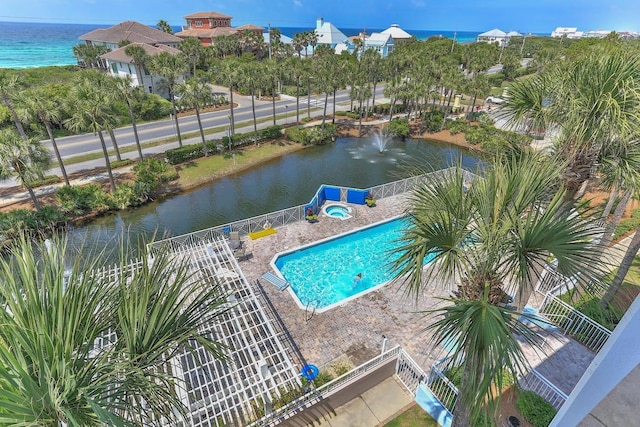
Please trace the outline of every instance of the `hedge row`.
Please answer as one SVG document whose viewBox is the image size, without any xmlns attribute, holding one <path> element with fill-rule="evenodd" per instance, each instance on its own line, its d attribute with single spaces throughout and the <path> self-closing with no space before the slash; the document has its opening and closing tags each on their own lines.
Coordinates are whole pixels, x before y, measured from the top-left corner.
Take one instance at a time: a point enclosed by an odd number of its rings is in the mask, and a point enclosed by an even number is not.
<svg viewBox="0 0 640 427">
<path fill-rule="evenodd" d="M 320 126 L 305 128 L 291 127 L 286 129 L 285 132 L 286 137 L 291 140 L 305 145 L 322 145 L 332 140 L 337 134 L 337 129 L 335 125 L 325 124 L 324 129 Z"/>
<path fill-rule="evenodd" d="M 229 136 L 225 136 L 219 141 L 214 140 L 206 142 L 207 154 L 216 153 L 223 147 L 229 148 L 242 146 L 254 143 L 280 138 L 282 135 L 282 127 L 277 125 L 258 130 L 256 139 L 253 132 L 239 133 L 232 136 L 230 141 Z M 203 144 L 199 143 L 195 144 L 186 145 L 182 147 L 166 151 L 166 157 L 169 163 L 173 165 L 193 160 L 205 156 Z"/>
</svg>

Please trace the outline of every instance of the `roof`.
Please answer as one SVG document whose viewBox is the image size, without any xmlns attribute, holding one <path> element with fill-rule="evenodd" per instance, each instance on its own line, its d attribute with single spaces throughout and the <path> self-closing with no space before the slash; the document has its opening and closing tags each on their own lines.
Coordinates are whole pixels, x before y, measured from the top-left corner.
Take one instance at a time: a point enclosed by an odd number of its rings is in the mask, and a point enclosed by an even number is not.
<svg viewBox="0 0 640 427">
<path fill-rule="evenodd" d="M 521 37 L 524 36 L 520 33 L 516 31 L 511 31 L 506 34 L 509 37 Z"/>
<path fill-rule="evenodd" d="M 315 30 L 318 36 L 318 44 L 322 44 L 335 45 L 344 42 L 347 38 L 339 29 L 329 22 L 324 22 L 320 28 Z"/>
<path fill-rule="evenodd" d="M 381 32 L 383 34 L 387 34 L 391 35 L 392 38 L 397 39 L 405 39 L 412 38 L 412 36 L 408 33 L 402 29 L 400 28 L 398 24 L 392 24 L 389 28 Z"/>
<path fill-rule="evenodd" d="M 167 52 L 174 55 L 181 52 L 180 50 L 169 46 L 160 44 L 156 46 L 144 43 L 132 43 L 128 45 L 111 51 L 101 55 L 101 58 L 116 62 L 127 63 L 133 63 L 133 58 L 126 54 L 126 48 L 130 46 L 141 46 L 149 56 L 154 56 L 163 52 Z"/>
<path fill-rule="evenodd" d="M 181 39 L 173 35 L 139 23 L 135 21 L 125 21 L 114 26 L 107 28 L 93 30 L 78 37 L 81 40 L 96 42 L 111 43 L 118 44 L 120 41 L 125 40 L 138 43 L 157 44 L 178 43 Z"/>
<path fill-rule="evenodd" d="M 280 42 L 284 44 L 292 44 L 292 38 L 287 36 L 281 33 L 280 38 Z M 263 35 L 264 42 L 268 44 L 270 41 L 270 33 L 268 32 L 264 32 Z"/>
<path fill-rule="evenodd" d="M 176 33 L 176 36 L 183 38 L 189 37 L 206 38 L 215 38 L 221 36 L 233 35 L 237 33 L 237 31 L 235 28 L 227 27 L 218 27 L 210 29 L 189 29 Z"/>
<path fill-rule="evenodd" d="M 377 33 L 373 33 L 370 35 L 365 37 L 365 45 L 383 45 L 388 43 L 392 37 L 390 34 Z"/>
<path fill-rule="evenodd" d="M 494 29 L 480 34 L 479 33 L 478 37 L 506 37 L 507 35 L 506 33 L 498 29 Z"/>
<path fill-rule="evenodd" d="M 575 32 L 577 31 L 577 27 L 558 27 L 553 31 L 556 32 Z"/>
<path fill-rule="evenodd" d="M 216 12 L 196 12 L 196 13 L 184 16 L 183 18 L 188 19 L 194 19 L 198 18 L 207 19 L 215 18 L 219 19 L 221 18 L 230 19 L 233 17 L 228 15 L 227 15 Z"/>
<path fill-rule="evenodd" d="M 234 28 L 239 31 L 246 30 L 256 30 L 264 31 L 265 28 L 251 24 L 247 24 L 237 27 Z"/>
</svg>

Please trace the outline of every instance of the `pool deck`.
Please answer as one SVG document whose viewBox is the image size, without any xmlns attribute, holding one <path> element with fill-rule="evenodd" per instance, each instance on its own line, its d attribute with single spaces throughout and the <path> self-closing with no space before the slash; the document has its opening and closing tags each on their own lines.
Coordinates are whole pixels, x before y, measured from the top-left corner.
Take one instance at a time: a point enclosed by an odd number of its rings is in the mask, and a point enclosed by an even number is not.
<svg viewBox="0 0 640 427">
<path fill-rule="evenodd" d="M 330 365 L 332 361 L 345 356 L 356 366 L 365 362 L 379 354 L 382 348 L 383 334 L 387 339 L 387 349 L 397 345 L 401 345 L 425 371 L 444 354 L 441 349 L 432 349 L 428 341 L 428 337 L 423 331 L 428 321 L 420 312 L 437 307 L 440 302 L 438 298 L 451 295 L 452 285 L 434 281 L 423 292 L 418 299 L 406 296 L 400 283 L 392 282 L 382 288 L 323 313 L 308 313 L 298 307 L 287 290 L 281 291 L 266 281 L 260 280 L 267 294 L 306 361 L 322 367 Z M 246 278 L 254 284 L 264 272 L 271 271 L 270 262 L 276 253 L 294 248 L 403 214 L 406 204 L 403 195 L 378 200 L 376 208 L 351 204 L 353 218 L 345 220 L 326 217 L 321 214 L 317 223 L 300 222 L 277 228 L 277 233 L 255 240 L 245 239 L 248 253 L 253 255 L 239 263 Z M 544 368 L 541 373 L 566 393 L 571 391 L 594 356 L 589 350 L 566 337 L 560 335 L 546 340 L 545 355 L 541 358 L 531 349 L 525 349 L 533 368 Z"/>
</svg>

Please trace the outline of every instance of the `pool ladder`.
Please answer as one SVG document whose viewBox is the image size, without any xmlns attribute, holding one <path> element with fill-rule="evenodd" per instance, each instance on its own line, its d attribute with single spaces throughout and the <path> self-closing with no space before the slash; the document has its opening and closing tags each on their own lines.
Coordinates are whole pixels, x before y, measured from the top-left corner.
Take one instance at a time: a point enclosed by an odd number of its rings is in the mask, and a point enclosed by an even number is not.
<svg viewBox="0 0 640 427">
<path fill-rule="evenodd" d="M 317 306 L 319 302 L 319 299 L 317 299 L 312 302 L 308 303 L 305 308 L 305 321 L 308 322 L 314 316 Z"/>
</svg>

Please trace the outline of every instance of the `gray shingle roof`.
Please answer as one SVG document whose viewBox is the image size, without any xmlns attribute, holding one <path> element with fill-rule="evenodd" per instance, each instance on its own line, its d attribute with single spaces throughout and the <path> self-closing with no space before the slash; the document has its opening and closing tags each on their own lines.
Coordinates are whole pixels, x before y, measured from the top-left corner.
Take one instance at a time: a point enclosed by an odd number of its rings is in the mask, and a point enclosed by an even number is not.
<svg viewBox="0 0 640 427">
<path fill-rule="evenodd" d="M 158 44 L 179 43 L 181 39 L 173 35 L 139 23 L 134 21 L 126 21 L 105 29 L 97 29 L 85 34 L 78 36 L 80 40 L 95 42 L 112 43 L 118 43 L 123 40 L 137 43 Z"/>
</svg>

